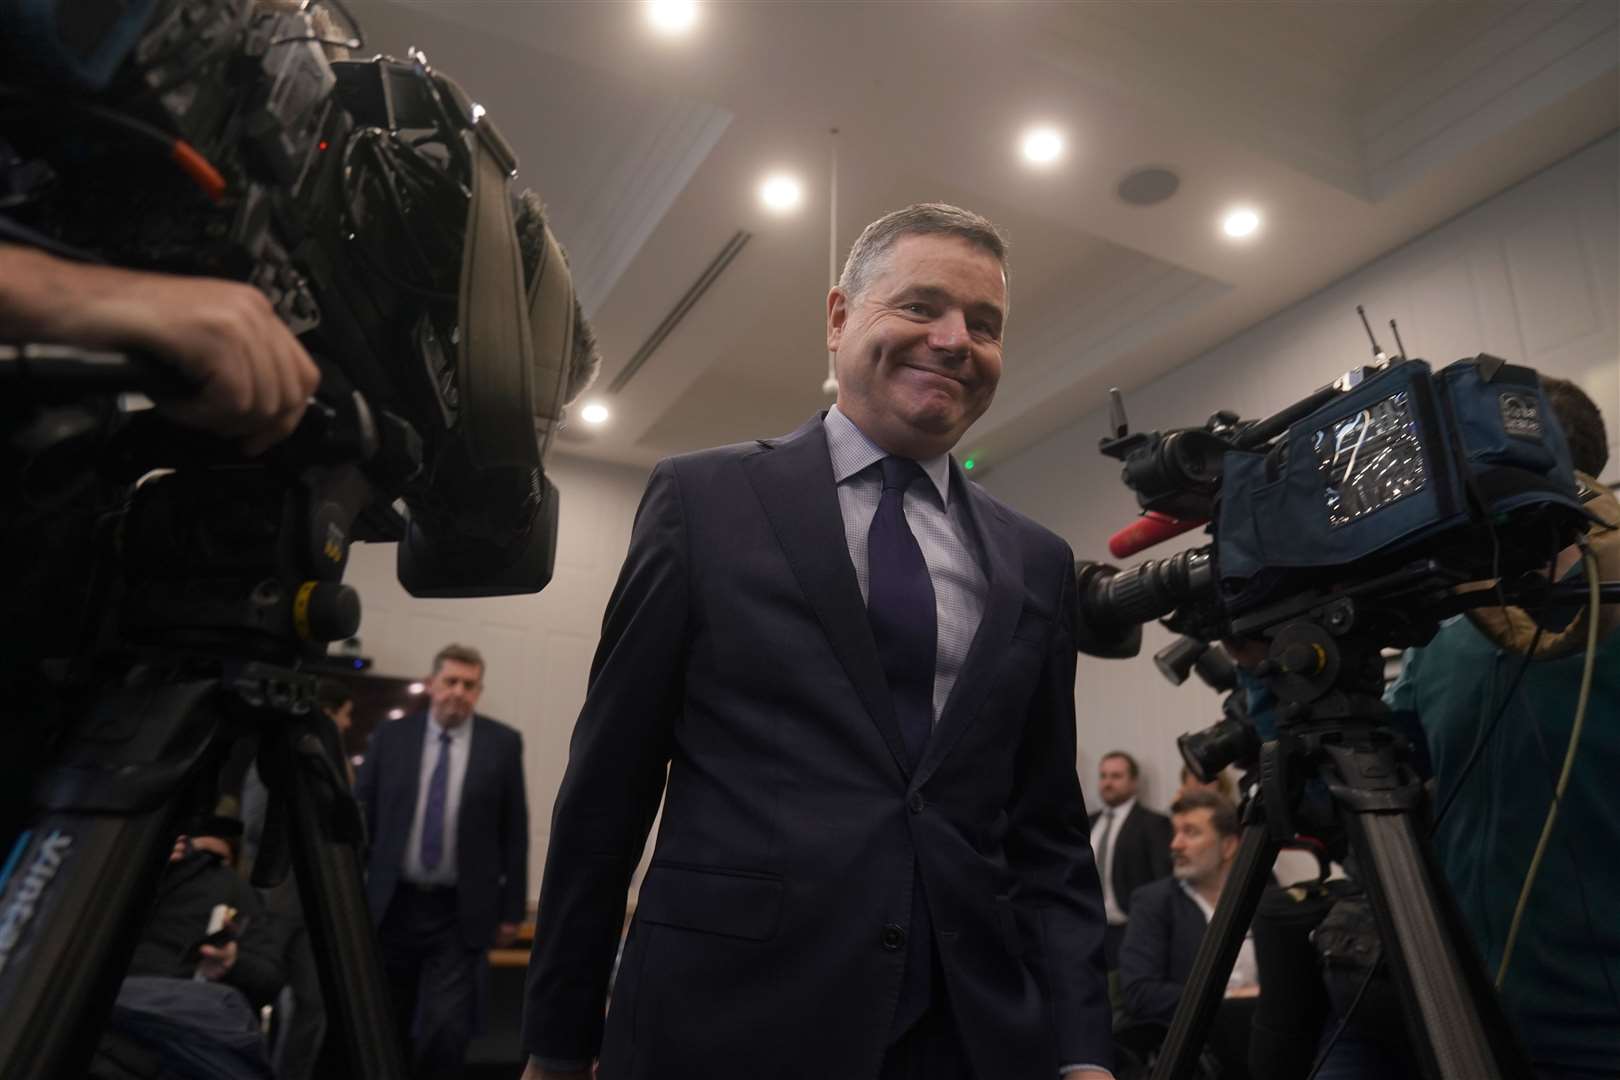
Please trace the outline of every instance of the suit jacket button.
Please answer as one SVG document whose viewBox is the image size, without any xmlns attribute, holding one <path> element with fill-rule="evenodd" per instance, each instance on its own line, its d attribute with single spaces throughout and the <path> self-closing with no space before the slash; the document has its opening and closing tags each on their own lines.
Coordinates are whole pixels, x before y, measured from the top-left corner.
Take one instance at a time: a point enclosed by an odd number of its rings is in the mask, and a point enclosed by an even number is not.
<svg viewBox="0 0 1620 1080">
<path fill-rule="evenodd" d="M 911 813 L 916 814 L 920 814 L 924 809 L 926 805 L 926 801 L 920 792 L 913 792 L 908 799 L 907 806 Z"/>
<path fill-rule="evenodd" d="M 881 938 L 884 949 L 891 951 L 897 951 L 904 947 L 906 939 L 906 932 L 904 928 L 896 924 L 886 924 L 883 928 Z"/>
</svg>

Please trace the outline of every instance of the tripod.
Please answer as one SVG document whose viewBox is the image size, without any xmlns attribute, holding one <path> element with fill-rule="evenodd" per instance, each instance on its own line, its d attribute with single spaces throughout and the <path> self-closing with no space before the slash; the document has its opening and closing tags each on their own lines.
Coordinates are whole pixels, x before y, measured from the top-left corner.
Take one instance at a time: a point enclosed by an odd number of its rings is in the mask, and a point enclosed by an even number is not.
<svg viewBox="0 0 1620 1080">
<path fill-rule="evenodd" d="M 1499 1003 L 1427 840 L 1422 783 L 1405 763 L 1405 739 L 1391 728 L 1382 698 L 1382 661 L 1376 636 L 1364 627 L 1369 613 L 1348 596 L 1283 625 L 1273 640 L 1270 659 L 1260 671 L 1281 701 L 1278 737 L 1259 746 L 1259 787 L 1247 803 L 1240 849 L 1201 945 L 1153 1075 L 1156 1080 L 1181 1080 L 1190 1076 L 1281 845 L 1294 835 L 1294 821 L 1309 778 L 1319 778 L 1327 788 L 1376 920 L 1383 949 L 1420 1068 L 1429 1080 L 1514 1080 L 1531 1075 L 1529 1063 Z"/>
<path fill-rule="evenodd" d="M 117 523 L 119 574 L 100 653 L 115 676 L 90 680 L 33 794 L 33 811 L 0 871 L 0 1080 L 43 1080 L 84 1075 L 146 919 L 181 819 L 212 806 L 220 765 L 239 739 L 257 737 L 260 769 L 271 794 L 265 844 L 254 883 L 268 886 L 284 876 L 290 854 L 335 1040 L 345 1076 L 388 1080 L 405 1075 L 360 877 L 365 825 L 339 766 L 327 748 L 331 723 L 315 705 L 314 679 L 294 665 L 359 627 L 358 598 L 339 582 L 352 526 L 371 499 L 371 487 L 354 465 L 335 464 L 286 469 L 259 466 L 186 469 L 142 484 Z M 133 459 L 132 476 L 151 463 Z"/>
</svg>

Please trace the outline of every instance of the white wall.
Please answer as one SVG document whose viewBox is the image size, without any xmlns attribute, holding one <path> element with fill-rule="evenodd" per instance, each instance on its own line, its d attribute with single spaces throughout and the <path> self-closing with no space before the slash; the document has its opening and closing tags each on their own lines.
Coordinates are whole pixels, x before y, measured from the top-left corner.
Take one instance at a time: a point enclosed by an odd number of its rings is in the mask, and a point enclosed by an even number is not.
<svg viewBox="0 0 1620 1080">
<path fill-rule="evenodd" d="M 1606 480 L 1620 476 L 1620 334 L 1617 330 L 1620 250 L 1620 136 L 1612 135 L 1243 333 L 1152 384 L 1125 394 L 1132 430 L 1198 425 L 1222 407 L 1256 418 L 1276 411 L 1368 357 L 1369 348 L 1353 308 L 1364 303 L 1385 348 L 1394 350 L 1386 320 L 1396 317 L 1410 355 L 1438 365 L 1486 351 L 1575 381 L 1604 411 L 1612 452 Z M 1162 806 L 1174 795 L 1180 766 L 1174 737 L 1218 719 L 1217 697 L 1195 680 L 1173 689 L 1147 659 L 1171 637 L 1157 625 L 1148 628 L 1141 658 L 1109 662 L 1082 657 L 1077 682 L 1081 776 L 1092 799 L 1097 758 L 1114 747 L 1129 750 L 1144 766 L 1144 801 Z M 990 491 L 1065 536 L 1080 558 L 1107 559 L 1106 539 L 1138 514 L 1133 497 L 1119 481 L 1120 465 L 1097 454 L 1097 441 L 1106 431 L 1106 413 L 1099 411 L 998 466 L 982 480 Z M 1174 541 L 1137 558 L 1162 557 L 1191 544 Z M 1308 242 L 1308 238 L 1272 236 L 1261 243 Z"/>
<path fill-rule="evenodd" d="M 395 570 L 395 545 L 354 545 L 345 580 L 360 592 L 363 608 L 360 638 L 378 674 L 425 679 L 438 648 L 451 641 L 474 645 L 489 663 L 479 710 L 515 727 L 524 735 L 525 773 L 531 822 L 530 903 L 538 894 L 553 804 L 566 763 L 569 738 L 584 698 L 585 686 L 606 603 L 627 548 L 633 516 L 649 471 L 552 455 L 546 469 L 561 494 L 558 548 L 553 581 L 539 595 L 472 599 L 415 599 L 399 586 Z"/>
</svg>

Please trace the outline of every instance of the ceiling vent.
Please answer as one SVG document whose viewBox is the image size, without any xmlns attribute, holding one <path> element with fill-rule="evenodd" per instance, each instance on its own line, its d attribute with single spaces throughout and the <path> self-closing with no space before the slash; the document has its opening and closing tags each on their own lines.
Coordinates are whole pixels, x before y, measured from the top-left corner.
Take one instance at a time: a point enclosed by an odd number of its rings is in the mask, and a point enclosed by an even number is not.
<svg viewBox="0 0 1620 1080">
<path fill-rule="evenodd" d="M 738 230 L 731 238 L 639 348 L 608 386 L 608 393 L 617 394 L 631 381 L 650 357 L 684 319 L 691 310 L 732 262 L 753 235 L 745 230 Z"/>
<path fill-rule="evenodd" d="M 1128 204 L 1136 206 L 1151 206 L 1167 200 L 1175 194 L 1180 184 L 1180 177 L 1167 167 L 1150 166 L 1133 171 L 1119 182 L 1117 192 L 1120 198 Z"/>
</svg>

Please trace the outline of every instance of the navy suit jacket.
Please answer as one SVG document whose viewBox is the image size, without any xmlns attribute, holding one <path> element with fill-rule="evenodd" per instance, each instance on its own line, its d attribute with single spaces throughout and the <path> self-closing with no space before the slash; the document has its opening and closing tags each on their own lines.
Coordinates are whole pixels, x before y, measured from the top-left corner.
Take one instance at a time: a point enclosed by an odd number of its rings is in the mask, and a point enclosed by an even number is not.
<svg viewBox="0 0 1620 1080">
<path fill-rule="evenodd" d="M 1120 982 L 1127 1014 L 1134 1020 L 1170 1022 L 1192 969 L 1207 926 L 1203 912 L 1172 876 L 1138 888 L 1132 896 L 1130 914 L 1119 955 Z"/>
<path fill-rule="evenodd" d="M 510 727 L 483 715 L 476 715 L 456 830 L 458 908 L 463 936 L 469 949 L 490 948 L 500 922 L 519 923 L 524 918 L 527 894 L 528 816 L 522 766 L 522 736 Z M 418 797 L 426 712 L 382 724 L 371 736 L 368 752 L 356 778 L 356 795 L 364 809 L 370 837 L 366 891 L 373 922 L 380 925 L 398 883 Z"/>
<path fill-rule="evenodd" d="M 1104 918 L 1076 768 L 1072 554 L 1063 541 L 982 493 L 953 463 L 953 497 L 967 498 L 990 572 L 986 608 L 968 657 L 917 769 L 910 768 L 846 543 L 826 440 L 819 417 L 790 436 L 668 459 L 655 468 L 636 518 L 628 555 L 610 602 L 554 816 L 527 992 L 525 1050 L 553 1062 L 600 1058 L 603 1079 L 701 1077 L 717 1080 L 860 1080 L 878 1075 L 901 987 L 914 881 L 919 878 L 929 906 L 942 973 L 975 1074 L 1002 1080 L 1054 1080 L 1060 1063 L 1112 1063 L 1110 1020 L 1101 952 Z M 603 1006 L 631 879 L 662 796 L 666 800 L 653 858 L 640 893 L 604 1028 Z"/>
</svg>

